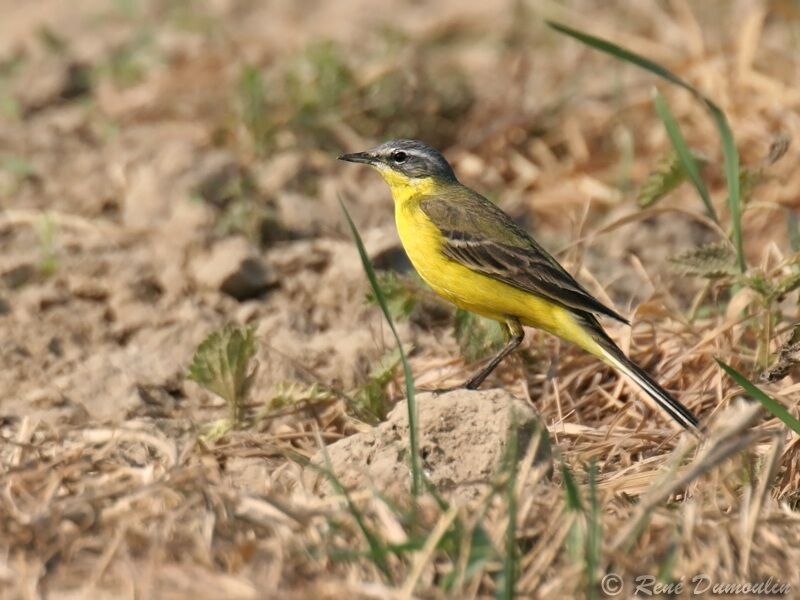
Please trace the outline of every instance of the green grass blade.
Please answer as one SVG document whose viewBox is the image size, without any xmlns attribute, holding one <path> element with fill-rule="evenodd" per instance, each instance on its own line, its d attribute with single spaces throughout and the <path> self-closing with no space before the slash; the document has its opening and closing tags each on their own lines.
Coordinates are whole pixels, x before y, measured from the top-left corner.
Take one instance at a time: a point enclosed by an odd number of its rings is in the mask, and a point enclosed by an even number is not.
<svg viewBox="0 0 800 600">
<path fill-rule="evenodd" d="M 496 596 L 497 600 L 514 600 L 516 583 L 519 570 L 518 563 L 519 558 L 517 550 L 516 531 L 517 507 L 516 488 L 517 476 L 517 465 L 519 458 L 519 434 L 516 419 L 514 419 L 508 435 L 507 445 L 504 468 L 508 474 L 505 489 L 508 522 L 505 535 L 505 554 L 503 562 L 503 570 L 501 583 L 497 589 Z"/>
<path fill-rule="evenodd" d="M 800 251 L 800 220 L 796 211 L 790 209 L 788 213 L 787 226 L 788 233 L 791 249 L 795 252 Z"/>
<path fill-rule="evenodd" d="M 357 229 L 343 201 L 339 199 L 342 208 L 358 250 L 362 264 L 375 297 L 384 315 L 397 344 L 403 369 L 408 412 L 412 482 L 412 495 L 416 497 L 420 494 L 422 487 L 422 473 L 419 458 L 419 447 L 416 406 L 413 376 L 405 353 L 390 313 L 386 299 L 378 283 L 375 272 Z"/>
<path fill-rule="evenodd" d="M 751 396 L 758 400 L 767 410 L 781 421 L 788 427 L 800 436 L 800 421 L 791 414 L 784 406 L 750 382 L 748 379 L 736 370 L 718 359 L 715 359 L 719 366 L 739 385 Z"/>
<path fill-rule="evenodd" d="M 364 556 L 368 556 L 388 581 L 392 581 L 392 575 L 386 560 L 388 550 L 368 526 L 364 517 L 334 472 L 327 452 L 324 446 L 321 446 L 325 467 L 309 463 L 309 465 L 323 474 L 337 493 L 345 497 L 348 509 L 369 546 L 369 552 Z"/>
<path fill-rule="evenodd" d="M 742 213 L 740 183 L 740 171 L 738 151 L 736 147 L 734 137 L 723 112 L 713 103 L 705 99 L 706 104 L 716 123 L 719 131 L 722 144 L 724 160 L 724 167 L 728 192 L 728 202 L 732 223 L 732 236 L 737 255 L 737 262 L 740 272 L 745 272 L 746 266 L 744 255 L 742 229 Z"/>
<path fill-rule="evenodd" d="M 649 173 L 646 179 L 642 184 L 637 195 L 637 202 L 641 208 L 649 208 L 671 192 L 689 178 L 677 154 L 674 149 L 661 159 L 654 170 Z M 697 155 L 692 155 L 699 169 L 702 168 L 703 163 Z"/>
<path fill-rule="evenodd" d="M 677 85 L 686 89 L 694 94 L 699 94 L 692 86 L 659 64 L 604 39 L 584 33 L 553 21 L 545 21 L 549 27 L 576 39 L 591 47 L 641 67 Z"/>
<path fill-rule="evenodd" d="M 654 100 L 656 112 L 664 124 L 665 128 L 682 167 L 693 184 L 705 206 L 709 217 L 716 222 L 719 222 L 707 188 L 702 178 L 697 164 L 691 151 L 688 146 L 676 120 L 663 96 L 656 89 Z"/>
<path fill-rule="evenodd" d="M 566 463 L 562 462 L 561 465 L 562 477 L 564 482 L 567 508 L 574 511 L 583 511 L 583 506 L 578 488 L 573 476 Z"/>
<path fill-rule="evenodd" d="M 691 85 L 661 65 L 608 41 L 548 20 L 547 25 L 559 32 L 574 38 L 589 46 L 622 60 L 638 66 L 688 91 L 707 108 L 718 130 L 723 150 L 725 173 L 728 192 L 728 203 L 732 221 L 732 236 L 737 255 L 737 262 L 740 272 L 744 272 L 746 268 L 744 257 L 741 224 L 741 200 L 739 180 L 739 157 L 732 132 L 723 111 L 712 101 Z"/>
<path fill-rule="evenodd" d="M 589 486 L 588 493 L 587 531 L 586 550 L 586 566 L 588 590 L 587 596 L 592 599 L 597 597 L 596 575 L 600 565 L 601 537 L 600 511 L 597 496 L 597 463 L 593 461 L 589 464 L 588 473 L 588 482 Z"/>
</svg>

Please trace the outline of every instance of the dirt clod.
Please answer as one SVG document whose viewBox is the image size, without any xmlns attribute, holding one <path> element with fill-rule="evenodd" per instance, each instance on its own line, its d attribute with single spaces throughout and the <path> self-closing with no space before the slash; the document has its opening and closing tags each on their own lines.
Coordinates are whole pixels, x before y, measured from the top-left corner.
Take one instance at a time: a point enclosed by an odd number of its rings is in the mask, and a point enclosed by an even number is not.
<svg viewBox="0 0 800 600">
<path fill-rule="evenodd" d="M 522 460 L 532 440 L 539 440 L 534 463 L 550 462 L 550 450 L 545 429 L 533 408 L 502 389 L 485 391 L 458 390 L 439 395 L 425 393 L 417 396 L 421 463 L 426 476 L 442 494 L 459 503 L 465 503 L 478 498 L 496 479 L 507 456 L 509 438 L 515 429 L 519 440 L 517 459 Z M 407 496 L 409 487 L 408 428 L 407 404 L 399 403 L 390 413 L 386 421 L 369 431 L 354 435 L 326 447 L 332 470 L 346 489 L 371 487 L 391 497 Z M 330 493 L 331 489 L 324 476 L 312 467 L 309 471 L 310 482 L 324 494 Z M 311 460 L 314 464 L 325 465 L 324 456 L 320 453 Z M 545 431 L 542 439 L 536 434 Z"/>
<path fill-rule="evenodd" d="M 275 282 L 274 276 L 244 238 L 235 237 L 219 241 L 208 251 L 196 257 L 191 266 L 194 278 L 201 286 L 220 291 L 240 301 L 257 297 Z"/>
</svg>

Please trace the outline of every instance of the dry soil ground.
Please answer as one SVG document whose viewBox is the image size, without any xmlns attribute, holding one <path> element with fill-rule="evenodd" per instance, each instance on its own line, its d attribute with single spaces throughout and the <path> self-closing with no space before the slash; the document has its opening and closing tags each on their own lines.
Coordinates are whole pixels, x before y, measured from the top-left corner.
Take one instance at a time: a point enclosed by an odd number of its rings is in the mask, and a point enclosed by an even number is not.
<svg viewBox="0 0 800 600">
<path fill-rule="evenodd" d="M 775 358 L 797 316 L 797 292 L 768 296 L 752 289 L 793 276 L 797 251 L 790 224 L 800 206 L 799 145 L 770 165 L 769 146 L 800 134 L 800 14 L 792 2 L 658 3 L 423 2 L 186 0 L 2 1 L 0 8 L 0 596 L 11 598 L 492 597 L 512 579 L 521 598 L 590 596 L 605 573 L 661 576 L 665 581 L 702 575 L 722 584 L 778 580 L 800 595 L 799 441 L 775 419 L 732 407 L 738 388 L 716 367 L 715 355 L 754 377 Z M 530 333 L 523 350 L 485 384 L 505 391 L 453 397 L 422 409 L 423 458 L 430 478 L 456 509 L 437 502 L 431 490 L 409 509 L 403 404 L 377 429 L 353 412 L 352 399 L 371 398 L 387 410 L 404 396 L 389 329 L 367 296 L 367 280 L 338 205 L 346 201 L 377 267 L 404 273 L 388 191 L 376 175 L 334 158 L 394 135 L 422 137 L 446 151 L 463 180 L 493 198 L 539 236 L 598 297 L 630 316 L 634 327 L 608 326 L 619 343 L 709 424 L 712 440 L 701 446 L 681 437 L 616 376 L 586 356 L 542 334 Z M 749 284 L 696 278 L 671 270 L 668 258 L 726 237 L 730 226 L 718 135 L 704 108 L 689 95 L 661 86 L 691 145 L 709 159 L 703 173 L 722 224 L 712 224 L 688 183 L 645 211 L 636 206 L 636 191 L 669 152 L 669 141 L 651 103 L 654 78 L 546 29 L 548 17 L 613 39 L 663 63 L 713 97 L 727 113 L 750 178 L 744 232 Z M 226 411 L 222 402 L 185 377 L 196 344 L 228 321 L 257 327 L 259 371 L 249 402 L 250 426 L 209 442 L 201 437 Z M 419 290 L 421 302 L 397 325 L 419 388 L 456 383 L 470 370 L 470 345 L 454 336 L 452 311 Z M 512 402 L 551 432 L 552 464 L 520 451 L 520 469 L 507 469 Z M 323 444 L 352 494 L 349 504 L 302 466 Z M 767 389 L 796 415 L 800 386 L 791 374 Z M 583 500 L 575 504 L 569 472 Z"/>
</svg>

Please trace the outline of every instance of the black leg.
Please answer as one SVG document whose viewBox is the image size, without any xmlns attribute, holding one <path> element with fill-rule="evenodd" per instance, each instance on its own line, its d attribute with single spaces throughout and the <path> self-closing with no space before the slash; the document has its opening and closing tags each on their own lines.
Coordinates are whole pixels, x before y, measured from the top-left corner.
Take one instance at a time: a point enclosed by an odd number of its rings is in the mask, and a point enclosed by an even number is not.
<svg viewBox="0 0 800 600">
<path fill-rule="evenodd" d="M 520 345 L 524 338 L 524 330 L 517 319 L 508 319 L 505 323 L 509 336 L 509 341 L 489 362 L 489 363 L 464 383 L 462 387 L 472 390 L 477 389 L 481 384 L 502 361 L 507 356 L 512 352 Z"/>
</svg>

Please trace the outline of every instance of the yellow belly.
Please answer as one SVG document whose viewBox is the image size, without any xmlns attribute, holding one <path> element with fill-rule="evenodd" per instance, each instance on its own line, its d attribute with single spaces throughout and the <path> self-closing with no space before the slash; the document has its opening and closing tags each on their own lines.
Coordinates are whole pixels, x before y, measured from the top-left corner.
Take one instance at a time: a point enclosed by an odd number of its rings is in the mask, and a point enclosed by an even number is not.
<svg viewBox="0 0 800 600">
<path fill-rule="evenodd" d="M 446 257 L 441 251 L 441 235 L 422 210 L 412 202 L 397 204 L 395 213 L 399 236 L 412 264 L 425 282 L 438 294 L 459 307 L 495 320 L 504 321 L 510 317 L 518 319 L 522 324 L 542 329 L 564 337 L 567 329 L 574 330 L 574 321 L 568 311 L 544 299 L 502 282 L 476 272 Z"/>
</svg>

